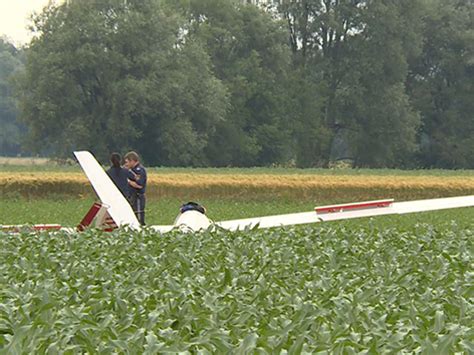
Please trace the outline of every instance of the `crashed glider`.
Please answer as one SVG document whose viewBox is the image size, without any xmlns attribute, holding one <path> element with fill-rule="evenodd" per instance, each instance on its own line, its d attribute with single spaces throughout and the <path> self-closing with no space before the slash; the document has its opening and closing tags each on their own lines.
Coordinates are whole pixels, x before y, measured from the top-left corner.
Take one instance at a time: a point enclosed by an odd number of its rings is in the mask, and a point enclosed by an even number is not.
<svg viewBox="0 0 474 355">
<path fill-rule="evenodd" d="M 312 211 L 307 212 L 258 217 L 215 222 L 211 221 L 199 205 L 193 208 L 182 210 L 172 225 L 155 225 L 146 227 L 164 233 L 176 229 L 193 232 L 218 227 L 228 230 L 233 231 L 249 228 L 266 228 L 315 223 L 365 217 L 399 214 L 404 214 L 474 206 L 474 195 L 401 202 L 395 202 L 391 199 L 342 204 L 317 207 Z M 74 154 L 100 200 L 100 203 L 95 203 L 88 212 L 76 229 L 81 231 L 90 226 L 109 230 L 125 226 L 137 230 L 142 229 L 130 205 L 122 194 L 90 152 L 86 151 L 78 151 Z M 58 225 L 37 225 L 32 227 L 37 230 L 52 229 L 63 229 Z M 3 226 L 4 229 L 9 226 Z"/>
</svg>

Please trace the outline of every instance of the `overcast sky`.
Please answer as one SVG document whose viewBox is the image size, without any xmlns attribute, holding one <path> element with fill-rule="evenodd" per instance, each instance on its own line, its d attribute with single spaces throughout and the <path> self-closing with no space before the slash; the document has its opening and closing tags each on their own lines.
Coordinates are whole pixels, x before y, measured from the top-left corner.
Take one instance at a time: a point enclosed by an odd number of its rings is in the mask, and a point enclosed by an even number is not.
<svg viewBox="0 0 474 355">
<path fill-rule="evenodd" d="M 18 45 L 27 43 L 31 38 L 27 29 L 29 23 L 28 18 L 34 12 L 40 12 L 44 6 L 48 4 L 49 0 L 0 0 L 0 36 L 5 36 L 16 44 Z"/>
</svg>

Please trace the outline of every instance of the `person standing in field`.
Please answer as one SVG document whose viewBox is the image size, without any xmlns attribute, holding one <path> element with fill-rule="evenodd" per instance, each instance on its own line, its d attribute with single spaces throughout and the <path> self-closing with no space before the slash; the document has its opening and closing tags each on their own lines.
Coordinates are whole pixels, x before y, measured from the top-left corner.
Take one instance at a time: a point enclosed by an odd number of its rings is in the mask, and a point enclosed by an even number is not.
<svg viewBox="0 0 474 355">
<path fill-rule="evenodd" d="M 112 153 L 110 157 L 111 167 L 107 170 L 107 174 L 126 198 L 129 199 L 129 190 L 130 190 L 128 182 L 129 173 L 128 169 L 121 166 L 121 158 L 120 154 L 116 153 Z"/>
<path fill-rule="evenodd" d="M 137 218 L 141 225 L 145 225 L 145 208 L 146 200 L 145 195 L 147 180 L 147 175 L 146 170 L 140 163 L 140 159 L 138 154 L 134 151 L 130 151 L 124 156 L 125 162 L 125 167 L 129 169 L 128 178 L 128 183 L 130 191 L 129 200 Z"/>
</svg>

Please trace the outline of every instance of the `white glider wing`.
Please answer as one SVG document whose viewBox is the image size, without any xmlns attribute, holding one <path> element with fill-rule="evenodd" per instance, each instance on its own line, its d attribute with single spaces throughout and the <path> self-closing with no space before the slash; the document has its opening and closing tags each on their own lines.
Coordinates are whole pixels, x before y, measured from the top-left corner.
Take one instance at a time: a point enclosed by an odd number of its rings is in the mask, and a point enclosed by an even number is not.
<svg viewBox="0 0 474 355">
<path fill-rule="evenodd" d="M 402 202 L 388 204 L 386 207 L 357 209 L 328 213 L 306 212 L 302 213 L 286 214 L 262 217 L 224 221 L 214 223 L 218 226 L 230 230 L 241 230 L 247 228 L 265 228 L 305 224 L 365 217 L 370 217 L 394 214 L 402 214 L 438 210 L 474 206 L 474 195 L 469 196 L 455 197 Z"/>
<path fill-rule="evenodd" d="M 134 229 L 139 229 L 140 225 L 130 205 L 123 195 L 90 152 L 86 151 L 78 151 L 74 153 L 78 161 L 102 203 L 108 207 L 107 211 L 117 225 L 118 226 L 123 226 L 127 225 Z"/>
<path fill-rule="evenodd" d="M 402 214 L 420 212 L 447 209 L 455 208 L 470 207 L 474 206 L 474 195 L 469 196 L 453 197 L 446 198 L 430 199 L 425 200 L 411 201 L 395 203 L 396 208 L 398 214 Z"/>
</svg>

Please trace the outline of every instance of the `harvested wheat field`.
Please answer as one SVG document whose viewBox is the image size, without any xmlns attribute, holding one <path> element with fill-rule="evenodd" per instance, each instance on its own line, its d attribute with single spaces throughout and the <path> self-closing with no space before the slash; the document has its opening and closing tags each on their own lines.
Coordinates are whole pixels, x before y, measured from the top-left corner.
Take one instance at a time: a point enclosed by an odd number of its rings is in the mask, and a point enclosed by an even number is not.
<svg viewBox="0 0 474 355">
<path fill-rule="evenodd" d="M 318 174 L 247 174 L 240 171 L 234 174 L 174 172 L 170 173 L 150 172 L 147 193 L 149 198 L 175 197 L 212 198 L 236 198 L 267 199 L 272 197 L 296 199 L 311 199 L 336 201 L 392 197 L 398 199 L 412 199 L 474 194 L 474 175 L 425 176 L 421 175 L 388 175 Z M 45 197 L 51 195 L 59 195 L 82 196 L 92 194 L 92 190 L 86 177 L 80 172 L 36 171 L 16 173 L 4 171 L 0 173 L 0 192 L 5 195 L 13 194 L 29 197 Z"/>
</svg>

